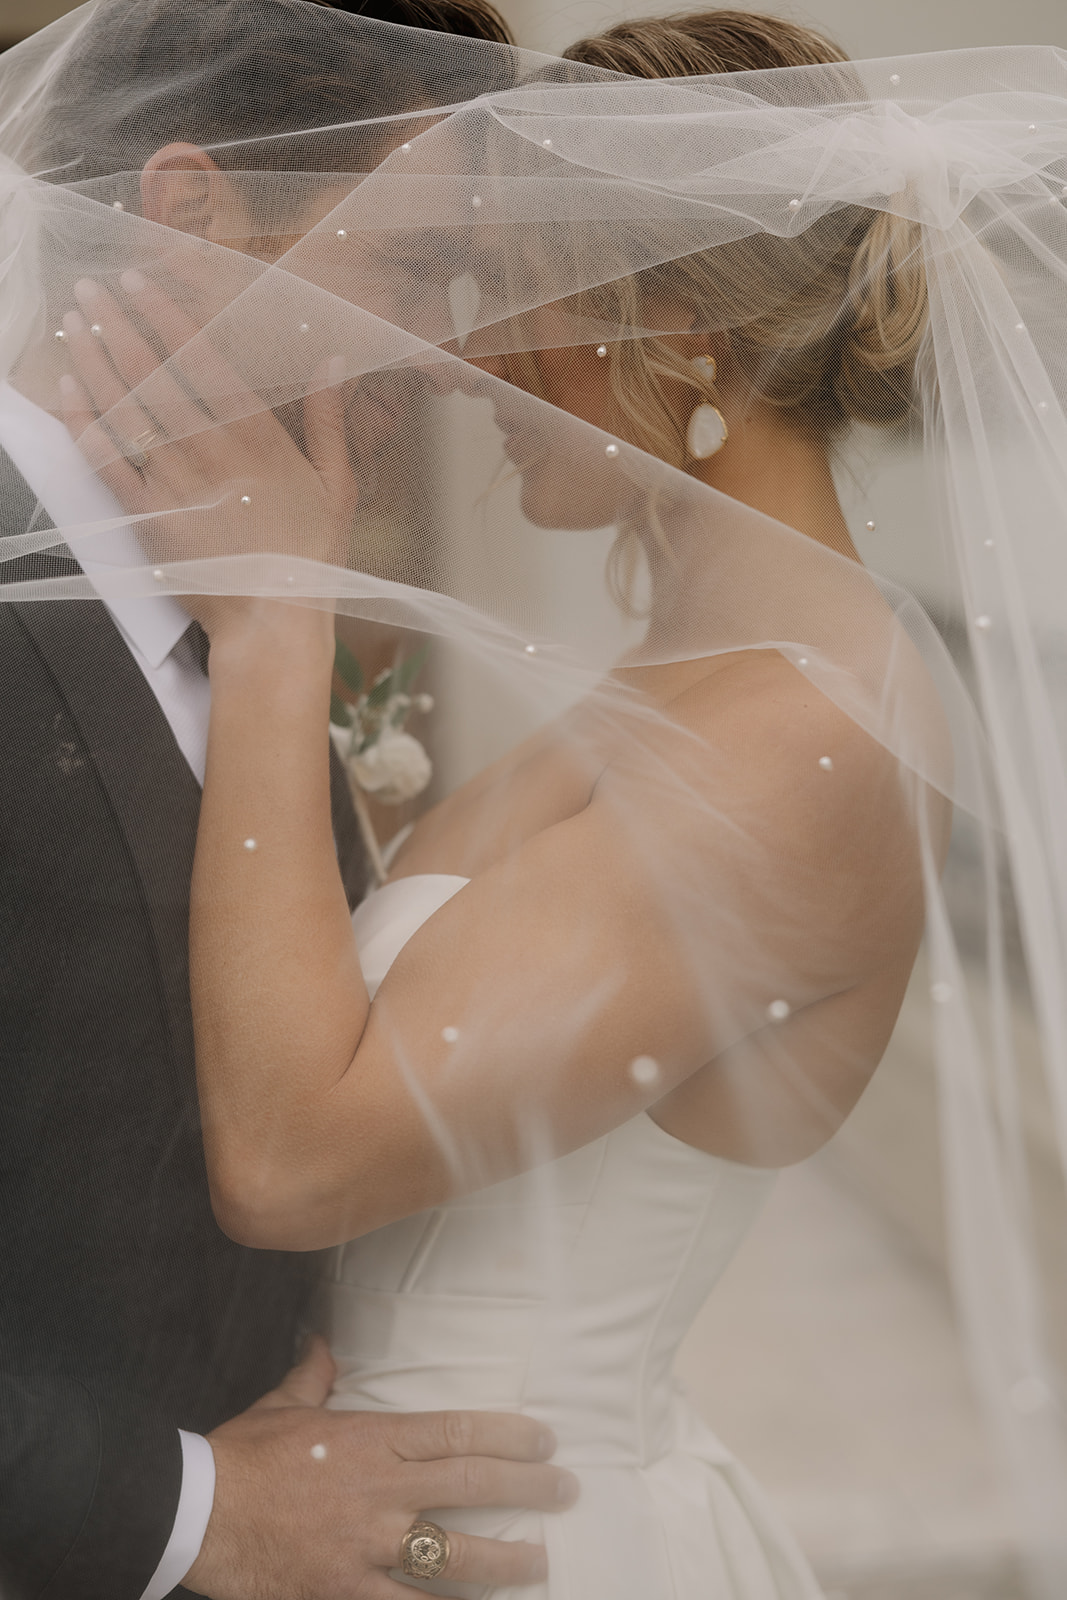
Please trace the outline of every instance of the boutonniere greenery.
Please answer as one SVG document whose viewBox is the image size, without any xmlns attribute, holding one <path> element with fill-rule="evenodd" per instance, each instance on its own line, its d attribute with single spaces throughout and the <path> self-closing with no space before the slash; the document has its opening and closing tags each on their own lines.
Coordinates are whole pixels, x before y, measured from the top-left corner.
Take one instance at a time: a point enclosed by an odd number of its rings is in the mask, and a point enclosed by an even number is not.
<svg viewBox="0 0 1067 1600">
<path fill-rule="evenodd" d="M 379 883 L 386 876 L 381 852 L 366 804 L 366 795 L 385 805 L 400 805 L 422 793 L 432 777 L 432 764 L 421 742 L 405 729 L 411 714 L 426 714 L 434 708 L 430 695 L 414 692 L 414 685 L 427 657 L 425 649 L 378 674 L 368 688 L 361 665 L 346 645 L 337 640 L 335 655 L 335 672 L 354 698 L 331 694 L 330 735 L 347 774 L 361 831 Z"/>
</svg>

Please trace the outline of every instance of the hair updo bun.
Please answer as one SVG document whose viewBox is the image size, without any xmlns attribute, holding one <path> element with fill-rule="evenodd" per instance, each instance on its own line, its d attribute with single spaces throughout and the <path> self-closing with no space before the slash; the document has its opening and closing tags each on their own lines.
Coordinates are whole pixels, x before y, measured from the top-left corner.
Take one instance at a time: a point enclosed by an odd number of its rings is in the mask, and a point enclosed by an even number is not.
<svg viewBox="0 0 1067 1600">
<path fill-rule="evenodd" d="M 917 355 L 927 324 L 927 285 L 921 254 L 919 224 L 886 212 L 878 212 L 869 226 L 852 263 L 849 290 L 852 326 L 843 348 L 834 388 L 844 416 L 875 426 L 903 420 L 911 409 Z"/>
<path fill-rule="evenodd" d="M 640 301 L 654 294 L 676 295 L 695 308 L 696 324 L 719 340 L 730 371 L 798 426 L 829 439 L 853 420 L 872 426 L 900 423 L 912 408 L 916 359 L 926 326 L 927 298 L 918 225 L 905 218 L 857 206 L 843 206 L 826 212 L 800 233 L 784 237 L 763 232 L 684 257 L 605 286 L 588 297 L 601 316 L 640 326 Z M 865 95 L 842 50 L 814 30 L 780 18 L 741 11 L 714 10 L 624 21 L 569 48 L 568 60 L 642 78 L 675 78 L 809 66 L 841 67 L 841 100 L 862 102 Z M 700 390 L 708 386 L 664 339 L 620 340 L 613 352 L 613 391 L 620 431 L 674 465 L 686 465 L 685 440 L 662 384 L 670 378 Z"/>
</svg>

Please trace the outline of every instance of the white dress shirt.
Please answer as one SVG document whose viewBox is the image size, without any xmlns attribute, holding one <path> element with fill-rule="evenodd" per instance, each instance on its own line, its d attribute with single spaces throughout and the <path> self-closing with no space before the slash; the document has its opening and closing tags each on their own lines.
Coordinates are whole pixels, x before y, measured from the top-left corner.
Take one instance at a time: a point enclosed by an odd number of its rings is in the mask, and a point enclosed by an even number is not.
<svg viewBox="0 0 1067 1600">
<path fill-rule="evenodd" d="M 63 529 L 70 548 L 91 582 L 109 570 L 143 566 L 145 559 L 131 528 L 115 524 L 124 514 L 113 496 L 87 465 L 64 425 L 6 383 L 0 383 L 0 442 L 52 520 Z M 189 616 L 171 595 L 104 600 L 127 645 L 161 707 L 180 748 L 199 783 L 203 784 L 210 705 L 210 686 L 198 663 L 187 635 Z M 141 1600 L 160 1600 L 181 1583 L 200 1551 L 212 1508 L 215 1483 L 215 1465 L 210 1443 L 200 1436 L 179 1430 L 183 1463 L 181 1491 L 172 1535 Z M 79 536 L 76 528 L 93 524 L 92 531 Z"/>
</svg>

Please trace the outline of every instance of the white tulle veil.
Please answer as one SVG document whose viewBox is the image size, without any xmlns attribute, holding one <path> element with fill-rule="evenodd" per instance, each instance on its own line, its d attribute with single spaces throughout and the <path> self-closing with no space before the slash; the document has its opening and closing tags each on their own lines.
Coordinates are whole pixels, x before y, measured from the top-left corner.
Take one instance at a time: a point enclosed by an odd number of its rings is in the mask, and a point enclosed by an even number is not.
<svg viewBox="0 0 1067 1600">
<path fill-rule="evenodd" d="M 113 524 L 75 517 L 54 529 L 33 510 L 0 550 L 0 601 L 23 606 L 168 593 L 259 593 L 334 605 L 343 617 L 406 628 L 432 641 L 441 721 L 437 765 L 443 788 L 460 782 L 552 716 L 600 704 L 601 723 L 656 748 L 649 710 L 603 686 L 610 665 L 681 661 L 744 649 L 775 650 L 896 757 L 924 860 L 926 931 L 942 1122 L 943 1173 L 954 1281 L 975 1377 L 1018 1492 L 1034 1594 L 1059 1597 L 1067 1572 L 1063 1331 L 1047 1308 L 1061 1262 L 1043 1257 L 1031 1216 L 1023 1101 L 1039 1096 L 1067 1171 L 1067 756 L 1062 669 L 1067 600 L 1067 56 L 1053 49 L 982 50 L 697 79 L 636 80 L 494 44 L 394 27 L 285 0 L 228 0 L 213 7 L 212 59 L 184 50 L 185 4 L 93 0 L 0 61 L 0 364 L 16 392 L 55 413 L 75 284 L 89 278 L 128 309 L 131 272 L 163 284 L 197 329 L 108 414 L 94 465 L 199 431 L 221 442 L 237 420 L 272 407 L 298 434 L 300 399 L 322 385 L 346 385 L 363 494 L 347 552 L 327 551 L 315 526 L 279 530 L 257 516 L 256 482 L 220 473 L 211 502 L 125 516 L 125 546 Z M 700 483 L 679 442 L 674 465 L 649 452 L 632 414 L 606 434 L 465 358 L 502 359 L 513 377 L 537 349 L 603 345 L 622 370 L 628 344 L 682 331 L 655 318 L 695 265 L 720 286 L 699 308 L 702 328 L 755 352 L 744 330 L 765 329 L 758 383 L 786 382 L 796 353 L 818 343 L 834 367 L 879 287 L 886 319 L 918 272 L 925 284 L 909 357 L 885 362 L 885 417 L 827 395 L 840 458 L 863 459 L 864 496 L 881 507 L 863 566 Z M 632 848 L 654 863 L 670 913 L 686 930 L 708 1007 L 723 1008 L 734 962 L 759 963 L 762 947 L 739 902 L 718 895 L 647 816 L 633 816 Z M 215 244 L 152 219 L 141 172 L 147 155 L 170 138 L 191 140 L 218 163 L 198 179 L 253 225 Z M 928 520 L 908 572 L 918 600 L 892 577 L 894 474 L 905 457 L 921 473 Z M 1023 1087 L 1009 996 L 1022 987 L 1038 1020 L 1041 1083 Z M 951 799 L 957 819 L 947 872 L 925 830 L 929 795 Z M 775 907 L 774 849 L 740 837 L 736 844 Z M 235 133 L 242 95 L 263 108 L 260 127 Z M 348 63 L 351 94 L 317 92 Z M 529 487 L 551 476 L 554 512 Z M 109 44 L 132 28 L 138 44 L 113 53 Z M 780 919 L 803 916 L 803 903 L 781 901 Z"/>
</svg>

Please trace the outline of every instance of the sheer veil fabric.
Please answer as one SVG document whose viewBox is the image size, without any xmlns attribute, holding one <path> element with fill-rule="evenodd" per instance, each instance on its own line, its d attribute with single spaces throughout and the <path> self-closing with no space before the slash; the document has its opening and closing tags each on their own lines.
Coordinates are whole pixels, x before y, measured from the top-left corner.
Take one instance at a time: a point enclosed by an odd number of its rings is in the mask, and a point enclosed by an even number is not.
<svg viewBox="0 0 1067 1600">
<path fill-rule="evenodd" d="M 602 771 L 605 749 L 639 751 L 640 778 L 617 795 L 633 858 L 658 889 L 697 1004 L 736 1040 L 761 1030 L 783 1075 L 793 1070 L 789 1032 L 775 1020 L 807 1003 L 776 958 L 776 929 L 803 923 L 810 884 L 737 814 L 695 793 L 664 713 L 608 672 L 775 650 L 891 757 L 922 869 L 953 1278 L 976 1381 L 1018 1493 L 1034 1595 L 1063 1594 L 1067 1449 L 1056 1333 L 1044 1309 L 1048 1275 L 1030 1215 L 1021 1079 L 1009 1013 L 1012 984 L 1026 988 L 1040 1029 L 1042 1089 L 1062 1165 L 1067 1165 L 1067 778 L 1062 673 L 1067 584 L 1067 55 L 1050 48 L 983 50 L 686 80 L 634 80 L 500 45 L 431 35 L 283 0 L 219 0 L 209 60 L 182 42 L 190 5 L 93 0 L 0 61 L 0 378 L 53 414 L 74 338 L 90 337 L 106 358 L 109 315 L 133 319 L 147 341 L 119 396 L 83 443 L 95 468 L 123 458 L 165 480 L 172 441 L 197 439 L 201 477 L 166 507 L 126 504 L 118 517 L 48 526 L 33 510 L 0 550 L 0 601 L 14 605 L 204 592 L 272 595 L 429 638 L 442 701 L 445 785 L 461 781 L 555 717 L 581 770 Z M 648 452 L 631 417 L 606 434 L 514 381 L 537 350 L 601 346 L 619 364 L 629 344 L 688 331 L 660 313 L 697 262 L 715 288 L 701 300 L 700 328 L 787 381 L 798 350 L 840 351 L 864 317 L 889 317 L 919 273 L 923 286 L 905 397 L 886 370 L 884 413 L 863 418 L 871 484 L 906 450 L 921 458 L 934 514 L 919 589 L 936 595 L 952 649 L 916 600 L 891 579 L 700 483 L 679 442 L 674 465 Z M 343 548 L 311 506 L 298 528 L 272 515 L 268 465 L 247 443 L 267 414 L 300 443 L 300 400 L 325 386 L 343 390 L 361 495 Z M 157 146 L 180 137 L 211 155 L 190 199 L 187 172 L 140 170 Z M 968 861 L 966 925 L 937 838 L 937 796 L 955 807 L 953 860 Z M 207 239 L 172 225 L 178 204 L 234 217 L 232 237 Z M 798 804 L 817 804 L 841 774 L 830 757 L 796 776 Z M 461 1189 L 487 1182 L 455 1129 L 440 1125 Z M 349 64 L 352 91 L 305 110 L 325 65 Z M 530 1166 L 555 1154 L 536 1125 L 516 1130 Z M 232 132 L 242 94 L 264 106 L 257 136 Z M 552 1016 L 557 1043 L 584 1023 L 579 998 Z M 171 309 L 166 339 L 143 306 L 161 289 Z"/>
</svg>

